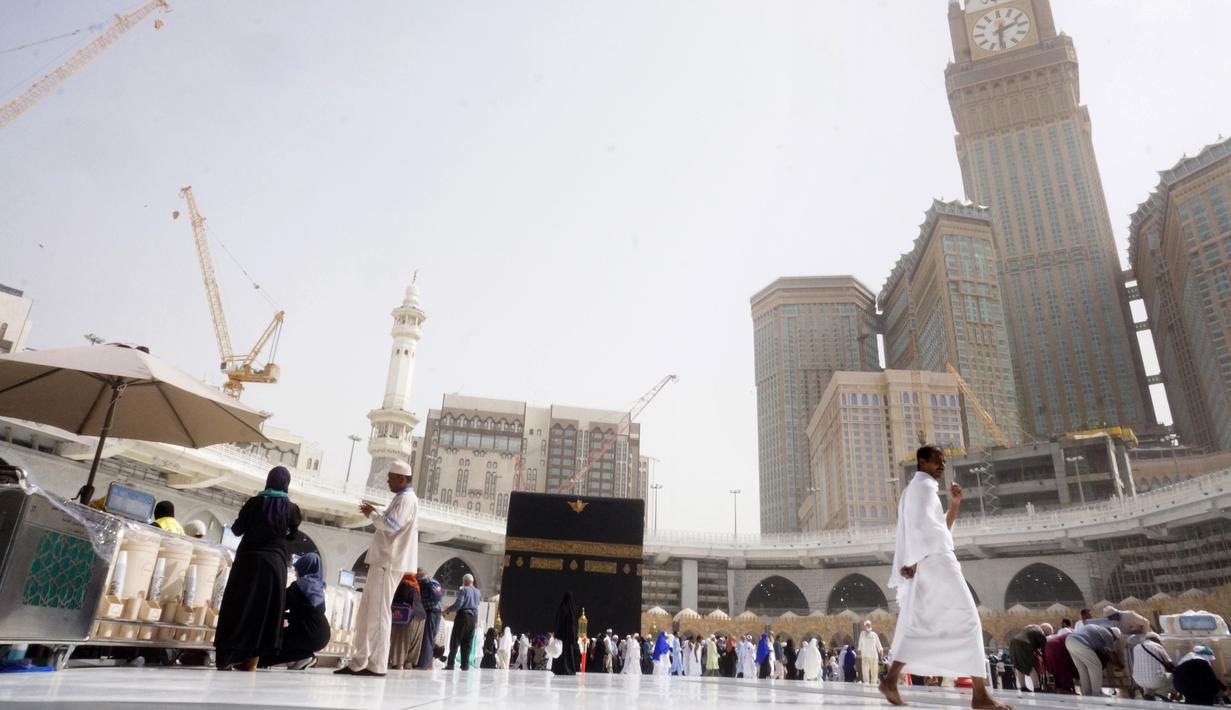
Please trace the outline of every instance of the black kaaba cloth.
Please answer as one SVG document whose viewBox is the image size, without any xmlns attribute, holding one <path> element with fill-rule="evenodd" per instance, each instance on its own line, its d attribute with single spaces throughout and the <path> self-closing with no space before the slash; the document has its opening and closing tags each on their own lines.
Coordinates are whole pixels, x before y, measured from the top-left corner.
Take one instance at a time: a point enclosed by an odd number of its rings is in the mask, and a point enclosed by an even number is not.
<svg viewBox="0 0 1231 710">
<path fill-rule="evenodd" d="M 572 591 L 574 607 L 586 614 L 589 636 L 595 636 L 609 628 L 621 636 L 640 631 L 643 532 L 645 507 L 644 500 L 513 492 L 509 501 L 499 610 L 502 621 L 516 633 L 537 634 L 555 630 L 560 602 L 566 591 Z"/>
</svg>

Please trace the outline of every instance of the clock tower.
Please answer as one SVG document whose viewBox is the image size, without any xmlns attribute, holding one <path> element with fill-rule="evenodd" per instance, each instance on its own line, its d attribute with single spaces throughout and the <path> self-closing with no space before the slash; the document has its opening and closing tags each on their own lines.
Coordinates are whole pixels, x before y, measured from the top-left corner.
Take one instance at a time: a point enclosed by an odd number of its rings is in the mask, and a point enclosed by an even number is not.
<svg viewBox="0 0 1231 710">
<path fill-rule="evenodd" d="M 1095 155 L 1088 111 L 1080 102 L 1078 63 L 1072 39 L 1056 31 L 1050 0 L 950 0 L 948 16 L 955 58 L 945 71 L 948 96 L 957 132 L 956 147 L 968 199 L 991 208 L 995 231 L 999 277 L 1024 429 L 1041 436 L 1111 425 L 1141 427 L 1155 420 Z"/>
</svg>

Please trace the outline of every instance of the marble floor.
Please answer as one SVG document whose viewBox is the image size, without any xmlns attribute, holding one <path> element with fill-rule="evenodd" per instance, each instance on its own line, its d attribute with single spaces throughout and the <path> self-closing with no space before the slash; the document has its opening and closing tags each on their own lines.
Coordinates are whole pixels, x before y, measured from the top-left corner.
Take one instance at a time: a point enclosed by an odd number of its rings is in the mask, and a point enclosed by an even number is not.
<svg viewBox="0 0 1231 710">
<path fill-rule="evenodd" d="M 571 677 L 557 677 L 543 672 L 472 671 L 392 672 L 384 679 L 333 676 L 327 669 L 296 672 L 277 670 L 251 673 L 158 667 L 149 668 L 73 668 L 52 673 L 0 674 L 0 708 L 116 710 L 156 705 L 163 709 L 274 708 L 366 710 L 416 708 L 543 710 L 556 709 L 648 709 L 782 705 L 833 708 L 888 707 L 874 689 L 856 684 L 830 683 L 820 685 L 798 682 L 587 674 Z M 1023 694 L 1010 690 L 999 697 L 1023 710 L 1073 710 L 1101 706 L 1124 708 L 1159 708 L 1158 704 L 1107 698 L 1096 701 L 1081 697 Z M 904 695 L 915 707 L 952 708 L 969 707 L 969 691 L 930 688 L 904 691 Z"/>
</svg>

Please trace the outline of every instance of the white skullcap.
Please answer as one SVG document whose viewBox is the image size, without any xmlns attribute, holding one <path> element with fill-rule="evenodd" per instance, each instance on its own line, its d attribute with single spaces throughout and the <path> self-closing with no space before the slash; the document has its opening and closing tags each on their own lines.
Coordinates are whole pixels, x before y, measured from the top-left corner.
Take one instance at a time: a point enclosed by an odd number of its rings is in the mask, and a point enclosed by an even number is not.
<svg viewBox="0 0 1231 710">
<path fill-rule="evenodd" d="M 400 460 L 396 460 L 389 465 L 387 472 L 409 478 L 413 475 L 409 465 Z"/>
</svg>

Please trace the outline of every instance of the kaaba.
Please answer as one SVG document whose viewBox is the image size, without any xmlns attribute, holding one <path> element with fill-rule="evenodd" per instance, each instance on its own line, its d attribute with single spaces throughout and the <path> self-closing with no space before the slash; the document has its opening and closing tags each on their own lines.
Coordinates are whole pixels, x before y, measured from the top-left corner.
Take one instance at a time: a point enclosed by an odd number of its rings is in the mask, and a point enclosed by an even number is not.
<svg viewBox="0 0 1231 710">
<path fill-rule="evenodd" d="M 608 628 L 621 636 L 640 631 L 643 562 L 642 558 L 645 504 L 643 500 L 514 492 L 509 500 L 499 611 L 503 623 L 518 633 L 536 634 L 555 631 L 557 611 L 565 592 L 572 592 L 574 605 L 580 615 L 583 608 L 591 637 Z"/>
</svg>

